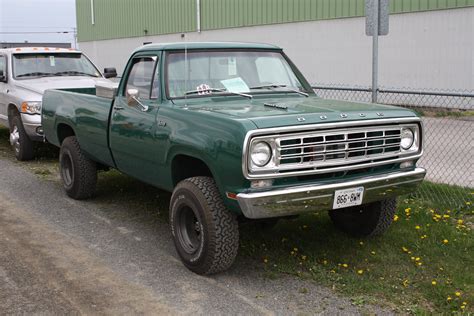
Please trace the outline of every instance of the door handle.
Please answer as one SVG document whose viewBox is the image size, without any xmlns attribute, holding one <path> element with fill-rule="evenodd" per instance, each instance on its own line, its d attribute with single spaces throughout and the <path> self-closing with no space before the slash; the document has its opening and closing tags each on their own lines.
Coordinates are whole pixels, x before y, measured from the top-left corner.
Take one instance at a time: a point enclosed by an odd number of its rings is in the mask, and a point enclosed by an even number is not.
<svg viewBox="0 0 474 316">
<path fill-rule="evenodd" d="M 123 110 L 124 108 L 125 107 L 118 106 L 114 106 L 113 109 L 116 110 Z"/>
</svg>

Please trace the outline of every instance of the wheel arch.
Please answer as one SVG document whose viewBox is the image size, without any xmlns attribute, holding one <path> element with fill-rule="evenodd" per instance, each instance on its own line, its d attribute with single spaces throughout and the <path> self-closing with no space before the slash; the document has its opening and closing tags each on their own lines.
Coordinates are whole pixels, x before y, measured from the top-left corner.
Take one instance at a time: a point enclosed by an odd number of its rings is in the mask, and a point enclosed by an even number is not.
<svg viewBox="0 0 474 316">
<path fill-rule="evenodd" d="M 9 103 L 7 107 L 7 112 L 9 125 L 10 129 L 11 127 L 12 120 L 14 116 L 20 113 L 17 105 L 13 103 Z"/>
<path fill-rule="evenodd" d="M 74 130 L 69 124 L 63 123 L 59 123 L 57 126 L 56 130 L 57 132 L 57 137 L 59 145 L 61 145 L 65 138 L 72 136 L 75 136 L 76 134 Z"/>
<path fill-rule="evenodd" d="M 173 186 L 174 187 L 181 181 L 187 178 L 199 176 L 205 176 L 213 178 L 217 183 L 217 180 L 214 176 L 214 174 L 209 166 L 210 165 L 203 160 L 205 159 L 199 158 L 188 154 L 178 153 L 173 156 L 171 160 L 171 178 Z"/>
</svg>

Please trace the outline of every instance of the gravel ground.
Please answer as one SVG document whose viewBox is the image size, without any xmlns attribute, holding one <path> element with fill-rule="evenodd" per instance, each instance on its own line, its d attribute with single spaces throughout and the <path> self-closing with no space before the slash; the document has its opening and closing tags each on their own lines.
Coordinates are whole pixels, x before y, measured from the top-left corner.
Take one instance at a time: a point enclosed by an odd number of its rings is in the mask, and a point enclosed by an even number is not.
<svg viewBox="0 0 474 316">
<path fill-rule="evenodd" d="M 0 158 L 0 314 L 204 314 L 208 315 L 223 314 L 325 314 L 329 315 L 371 313 L 386 314 L 391 312 L 372 306 L 356 307 L 348 299 L 337 296 L 332 290 L 311 282 L 290 276 L 282 276 L 275 279 L 266 278 L 262 270 L 253 262 L 240 256 L 232 269 L 225 273 L 209 277 L 198 276 L 189 271 L 180 263 L 171 240 L 168 225 L 153 218 L 147 213 L 140 214 L 140 210 L 128 210 L 116 204 L 105 205 L 93 200 L 80 202 L 67 198 L 57 182 L 41 179 L 19 165 L 4 158 Z"/>
</svg>

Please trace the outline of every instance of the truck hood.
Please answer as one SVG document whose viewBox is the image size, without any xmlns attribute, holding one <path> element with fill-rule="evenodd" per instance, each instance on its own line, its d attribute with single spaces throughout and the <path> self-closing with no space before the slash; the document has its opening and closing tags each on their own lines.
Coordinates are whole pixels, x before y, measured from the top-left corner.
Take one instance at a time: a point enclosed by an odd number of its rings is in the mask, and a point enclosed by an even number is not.
<svg viewBox="0 0 474 316">
<path fill-rule="evenodd" d="M 231 101 L 224 101 L 223 98 L 210 98 L 214 102 L 209 102 L 204 105 L 196 105 L 188 104 L 189 110 L 206 111 L 234 117 L 251 120 L 258 128 L 265 128 L 331 122 L 388 118 L 407 117 L 417 117 L 413 112 L 403 108 L 393 106 L 377 104 L 323 99 L 313 96 L 306 98 L 301 97 L 265 98 L 255 98 L 251 100 Z"/>
<path fill-rule="evenodd" d="M 44 94 L 44 91 L 48 89 L 55 89 L 78 88 L 93 88 L 97 83 L 104 82 L 110 82 L 110 80 L 101 77 L 97 78 L 82 76 L 63 76 L 59 77 L 46 77 L 24 80 L 14 82 L 17 87 L 39 94 Z"/>
</svg>

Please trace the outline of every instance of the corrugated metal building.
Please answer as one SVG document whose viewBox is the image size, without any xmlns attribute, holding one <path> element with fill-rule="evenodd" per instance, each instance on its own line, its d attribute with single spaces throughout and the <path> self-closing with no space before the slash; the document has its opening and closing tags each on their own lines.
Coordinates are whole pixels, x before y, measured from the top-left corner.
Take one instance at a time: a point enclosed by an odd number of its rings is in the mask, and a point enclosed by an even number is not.
<svg viewBox="0 0 474 316">
<path fill-rule="evenodd" d="M 146 42 L 160 42 L 183 41 L 181 34 L 185 32 L 187 41 L 208 41 L 213 40 L 267 42 L 282 46 L 312 83 L 335 83 L 351 85 L 368 85 L 370 81 L 371 39 L 365 36 L 364 0 L 76 0 L 78 32 L 78 39 L 81 49 L 103 66 L 115 66 L 121 71 L 130 51 Z M 473 76 L 474 0 L 390 0 L 390 34 L 380 39 L 380 85 L 396 87 L 451 89 L 473 89 Z"/>
</svg>

